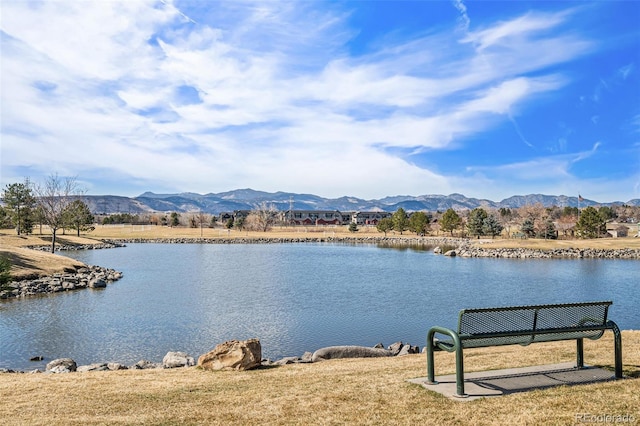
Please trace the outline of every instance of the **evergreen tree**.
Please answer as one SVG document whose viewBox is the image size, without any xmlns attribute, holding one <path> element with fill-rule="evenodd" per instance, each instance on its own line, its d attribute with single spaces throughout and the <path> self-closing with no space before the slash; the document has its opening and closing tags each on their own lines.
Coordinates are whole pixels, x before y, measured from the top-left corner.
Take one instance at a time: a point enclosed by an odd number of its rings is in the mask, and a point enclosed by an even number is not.
<svg viewBox="0 0 640 426">
<path fill-rule="evenodd" d="M 180 222 L 180 214 L 176 212 L 172 212 L 170 215 L 170 225 L 171 227 L 178 226 Z"/>
<path fill-rule="evenodd" d="M 478 238 L 482 235 L 484 235 L 483 230 L 483 226 L 484 222 L 488 215 L 486 211 L 482 208 L 479 207 L 474 209 L 470 212 L 469 217 L 467 224 L 467 228 L 469 235 L 473 236 L 477 236 Z"/>
<path fill-rule="evenodd" d="M 440 226 L 443 232 L 450 232 L 453 237 L 453 231 L 461 226 L 462 220 L 458 214 L 450 207 L 443 215 L 440 220 Z"/>
<path fill-rule="evenodd" d="M 358 231 L 358 228 L 356 223 L 355 222 L 351 222 L 349 225 L 348 230 L 353 233 Z"/>
<path fill-rule="evenodd" d="M 33 211 L 36 205 L 36 199 L 33 195 L 31 185 L 27 178 L 24 183 L 15 183 L 6 185 L 2 197 L 6 205 L 6 210 L 16 228 L 17 234 L 30 233 L 33 225 L 33 221 L 32 217 Z"/>
<path fill-rule="evenodd" d="M 500 235 L 503 229 L 503 226 L 495 216 L 495 215 L 491 214 L 484 219 L 482 226 L 482 231 L 483 235 L 490 235 L 493 239 L 496 235 Z"/>
<path fill-rule="evenodd" d="M 596 238 L 605 233 L 606 229 L 606 223 L 595 208 L 591 206 L 588 206 L 581 211 L 580 216 L 576 225 L 576 231 L 581 238 Z"/>
<path fill-rule="evenodd" d="M 76 230 L 77 232 L 77 236 L 80 236 L 80 232 L 90 232 L 94 230 L 94 218 L 87 204 L 80 200 L 75 200 L 65 208 L 64 215 L 64 225 Z"/>
<path fill-rule="evenodd" d="M 0 205 L 0 229 L 4 229 L 11 228 L 12 224 L 10 216 L 8 212 L 4 207 Z"/>
<path fill-rule="evenodd" d="M 408 229 L 409 225 L 406 213 L 403 208 L 400 208 L 392 215 L 393 229 L 401 234 Z"/>
<path fill-rule="evenodd" d="M 603 206 L 598 209 L 598 213 L 602 219 L 605 222 L 612 219 L 616 219 L 617 218 L 617 214 L 616 213 L 611 207 L 607 206 Z"/>
<path fill-rule="evenodd" d="M 6 254 L 1 256 L 0 257 L 0 289 L 11 280 L 11 276 L 10 272 L 11 266 L 11 262 Z"/>
<path fill-rule="evenodd" d="M 545 225 L 544 232 L 543 230 L 543 235 L 545 239 L 557 239 L 557 232 L 556 228 L 554 224 L 551 220 L 548 220 Z"/>
<path fill-rule="evenodd" d="M 244 229 L 245 218 L 243 216 L 239 216 L 234 220 L 233 225 L 234 227 L 240 230 Z"/>
<path fill-rule="evenodd" d="M 388 218 L 383 218 L 378 222 L 376 226 L 377 230 L 384 233 L 385 237 L 386 237 L 388 231 L 394 230 L 393 229 L 394 225 L 392 219 L 387 217 Z"/>
<path fill-rule="evenodd" d="M 532 219 L 528 218 L 526 219 L 525 219 L 521 226 L 521 232 L 525 234 L 527 237 L 531 237 L 535 235 L 535 231 L 534 222 Z"/>
<path fill-rule="evenodd" d="M 418 211 L 420 212 L 415 212 L 410 216 L 408 224 L 409 229 L 414 232 L 418 235 L 423 235 L 428 232 L 430 227 L 429 224 L 430 223 L 429 218 L 426 213 Z"/>
</svg>

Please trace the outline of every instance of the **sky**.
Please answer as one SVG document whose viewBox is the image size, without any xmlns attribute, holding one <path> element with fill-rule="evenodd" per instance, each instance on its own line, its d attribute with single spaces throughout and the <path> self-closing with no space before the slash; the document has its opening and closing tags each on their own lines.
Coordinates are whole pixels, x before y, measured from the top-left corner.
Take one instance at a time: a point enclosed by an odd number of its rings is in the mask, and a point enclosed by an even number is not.
<svg viewBox="0 0 640 426">
<path fill-rule="evenodd" d="M 330 198 L 345 196 L 373 199 L 396 195 L 459 194 L 498 201 L 513 195 L 537 194 L 579 196 L 600 202 L 627 201 L 640 197 L 640 1 L 311 1 L 54 0 L 50 1 L 0 0 L 0 161 L 2 186 L 29 178 L 37 183 L 50 176 L 75 177 L 88 195 L 136 196 L 146 191 L 161 193 L 214 193 L 243 188 L 313 194 Z"/>
</svg>

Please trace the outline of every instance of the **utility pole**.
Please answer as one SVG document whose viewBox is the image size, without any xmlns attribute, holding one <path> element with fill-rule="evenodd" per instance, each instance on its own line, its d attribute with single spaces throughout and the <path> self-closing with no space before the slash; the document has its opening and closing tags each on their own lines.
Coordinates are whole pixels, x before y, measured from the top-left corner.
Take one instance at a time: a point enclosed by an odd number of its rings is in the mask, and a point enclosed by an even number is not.
<svg viewBox="0 0 640 426">
<path fill-rule="evenodd" d="M 290 196 L 289 201 L 289 221 L 288 221 L 290 226 L 293 226 L 294 222 L 293 217 L 293 196 Z"/>
</svg>

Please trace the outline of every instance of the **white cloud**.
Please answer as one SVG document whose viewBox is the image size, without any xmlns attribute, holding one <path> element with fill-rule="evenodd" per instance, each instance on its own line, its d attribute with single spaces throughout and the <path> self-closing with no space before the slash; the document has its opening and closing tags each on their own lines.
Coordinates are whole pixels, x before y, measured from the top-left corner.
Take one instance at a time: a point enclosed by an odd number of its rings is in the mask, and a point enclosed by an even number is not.
<svg viewBox="0 0 640 426">
<path fill-rule="evenodd" d="M 198 16 L 169 2 L 58 2 L 37 3 L 3 2 L 2 38 L 2 164 L 11 168 L 27 167 L 47 173 L 53 166 L 79 176 L 98 169 L 164 187 L 204 192 L 244 187 L 312 192 L 329 196 L 351 195 L 371 197 L 400 193 L 454 193 L 456 184 L 473 189 L 473 182 L 425 170 L 390 152 L 389 148 L 423 151 L 448 148 L 475 134 L 485 131 L 499 121 L 513 119 L 513 113 L 541 94 L 551 93 L 567 84 L 568 76 L 547 69 L 589 53 L 594 44 L 578 36 L 551 32 L 566 23 L 571 13 L 532 13 L 470 32 L 462 42 L 447 29 L 401 43 L 382 45 L 377 51 L 357 57 L 349 56 L 346 42 L 356 33 L 348 27 L 348 13 L 303 2 L 216 2 L 201 8 L 207 12 Z M 500 171 L 525 176 L 545 167 L 553 175 L 567 177 L 566 164 L 555 159 L 523 166 L 506 166 Z M 196 91 L 201 102 L 187 105 L 175 101 L 176 90 L 186 85 Z M 453 1 L 466 29 L 470 21 L 463 1 Z"/>
</svg>

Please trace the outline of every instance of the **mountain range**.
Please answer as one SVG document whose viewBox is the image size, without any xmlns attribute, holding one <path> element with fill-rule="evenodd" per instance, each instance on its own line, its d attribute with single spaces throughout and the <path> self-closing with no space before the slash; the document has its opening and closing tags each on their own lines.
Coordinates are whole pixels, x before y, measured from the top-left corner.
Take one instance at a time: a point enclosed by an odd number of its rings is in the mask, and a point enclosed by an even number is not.
<svg viewBox="0 0 640 426">
<path fill-rule="evenodd" d="M 201 194 L 194 193 L 162 194 L 147 192 L 133 198 L 109 195 L 86 195 L 82 198 L 94 214 L 128 213 L 135 214 L 158 212 L 201 212 L 215 215 L 236 210 L 252 210 L 264 203 L 274 206 L 277 210 L 286 211 L 291 207 L 295 210 L 366 211 L 379 211 L 394 212 L 401 207 L 406 211 L 444 211 L 450 208 L 457 210 L 472 209 L 477 207 L 490 208 L 515 208 L 539 203 L 545 206 L 576 207 L 622 204 L 640 207 L 640 198 L 623 202 L 603 203 L 578 197 L 558 196 L 535 194 L 513 196 L 498 202 L 485 199 L 469 198 L 461 194 L 412 196 L 406 195 L 389 196 L 381 199 L 368 200 L 347 196 L 331 199 L 314 195 L 283 192 L 270 193 L 251 189 L 238 189 L 228 192 Z"/>
</svg>

